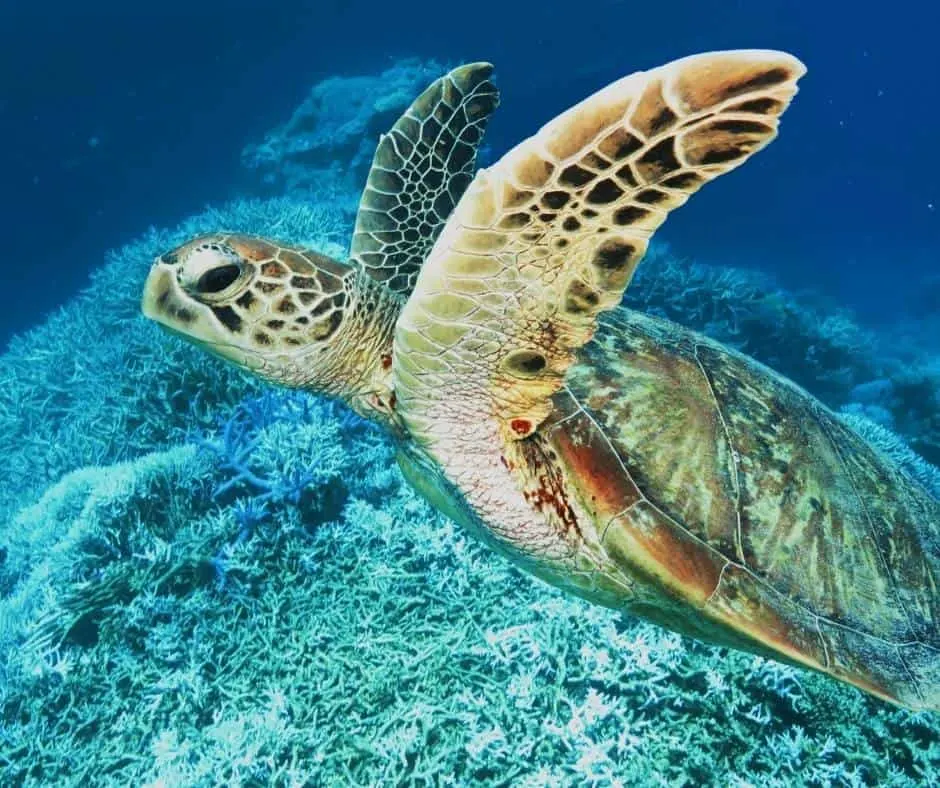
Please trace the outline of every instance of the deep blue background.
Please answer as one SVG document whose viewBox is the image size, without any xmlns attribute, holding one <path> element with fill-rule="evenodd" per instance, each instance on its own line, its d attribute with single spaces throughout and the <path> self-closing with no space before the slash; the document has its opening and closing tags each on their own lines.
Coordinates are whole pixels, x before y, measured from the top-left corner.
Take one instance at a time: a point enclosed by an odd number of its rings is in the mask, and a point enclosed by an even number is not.
<svg viewBox="0 0 940 788">
<path fill-rule="evenodd" d="M 34 323 L 82 286 L 107 249 L 128 241 L 152 225 L 169 225 L 210 203 L 251 191 L 253 180 L 239 165 L 240 148 L 286 118 L 314 82 L 330 74 L 375 72 L 402 55 L 433 56 L 444 60 L 489 59 L 496 63 L 504 100 L 489 141 L 499 152 L 566 107 L 616 77 L 697 51 L 730 47 L 786 48 L 804 59 L 811 71 L 776 143 L 747 167 L 715 184 L 675 215 L 661 232 L 679 252 L 708 261 L 754 266 L 779 272 L 785 284 L 827 291 L 872 319 L 892 320 L 899 312 L 940 307 L 926 292 L 940 260 L 940 51 L 936 8 L 930 2 L 854 2 L 694 0 L 649 3 L 477 0 L 473 3 L 344 0 L 219 2 L 164 0 L 156 7 L 103 0 L 57 5 L 26 0 L 6 0 L 0 7 L 0 217 L 4 306 L 0 313 L 0 341 Z"/>
</svg>

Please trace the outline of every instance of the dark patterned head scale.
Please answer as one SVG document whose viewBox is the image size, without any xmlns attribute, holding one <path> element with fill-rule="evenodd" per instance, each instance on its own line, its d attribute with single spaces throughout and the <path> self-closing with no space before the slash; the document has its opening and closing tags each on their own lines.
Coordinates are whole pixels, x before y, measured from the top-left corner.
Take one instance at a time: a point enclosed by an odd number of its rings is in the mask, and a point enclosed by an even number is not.
<svg viewBox="0 0 940 788">
<path fill-rule="evenodd" d="M 145 286 L 142 309 L 147 316 L 230 359 L 257 368 L 261 362 L 250 364 L 250 357 L 285 356 L 329 343 L 341 326 L 350 301 L 350 283 L 354 269 L 313 251 L 283 247 L 261 238 L 234 234 L 202 235 L 156 259 Z"/>
</svg>

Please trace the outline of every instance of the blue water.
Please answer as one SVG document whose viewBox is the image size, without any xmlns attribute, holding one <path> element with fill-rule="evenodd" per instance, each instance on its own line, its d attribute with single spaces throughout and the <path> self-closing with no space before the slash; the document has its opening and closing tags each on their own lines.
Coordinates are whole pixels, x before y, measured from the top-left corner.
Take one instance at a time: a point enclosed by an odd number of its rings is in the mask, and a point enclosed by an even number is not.
<svg viewBox="0 0 940 788">
<path fill-rule="evenodd" d="M 304 2 L 166 0 L 154 8 L 116 0 L 56 5 L 7 0 L 0 6 L 0 224 L 4 301 L 0 322 L 0 786 L 13 785 L 846 785 L 940 785 L 940 723 L 935 712 L 905 712 L 819 675 L 699 643 L 585 603 L 535 581 L 474 541 L 417 495 L 398 473 L 388 437 L 335 402 L 263 386 L 140 318 L 138 300 L 151 258 L 195 234 L 222 228 L 308 241 L 328 254 L 343 255 L 370 145 L 401 108 L 361 139 L 342 130 L 357 89 L 372 102 L 408 83 L 406 101 L 425 83 L 401 75 L 479 59 L 494 62 L 503 103 L 487 131 L 484 157 L 489 162 L 573 103 L 623 75 L 696 52 L 728 48 L 778 48 L 797 54 L 810 69 L 773 145 L 670 216 L 626 297 L 627 304 L 675 320 L 749 353 L 812 392 L 934 497 L 940 497 L 940 54 L 933 4 L 712 0 L 564 3 L 319 0 Z M 246 167 L 247 153 L 282 125 L 324 79 L 379 75 L 388 68 L 388 82 L 350 82 L 329 92 L 319 127 L 333 130 L 335 175 Z M 923 549 L 939 560 L 936 521 L 918 526 Z"/>
<path fill-rule="evenodd" d="M 794 286 L 823 289 L 874 320 L 888 320 L 905 309 L 937 308 L 922 290 L 932 276 L 940 240 L 940 159 L 933 154 L 940 103 L 940 60 L 930 3 L 901 0 L 888 8 L 870 3 L 702 0 L 662 3 L 594 2 L 586 10 L 568 3 L 542 2 L 534 17 L 520 4 L 480 0 L 463 19 L 438 2 L 376 3 L 348 0 L 329 2 L 166 2 L 146 7 L 98 0 L 54 8 L 21 0 L 8 0 L 0 10 L 0 194 L 8 277 L 31 294 L 3 313 L 0 337 L 25 328 L 80 287 L 100 260 L 102 249 L 130 239 L 147 226 L 172 223 L 210 203 L 256 188 L 239 168 L 240 148 L 286 117 L 315 80 L 329 74 L 374 72 L 396 56 L 417 55 L 445 60 L 488 59 L 496 64 L 505 101 L 489 135 L 495 150 L 503 149 L 579 98 L 620 75 L 692 52 L 727 47 L 780 47 L 794 52 L 808 64 L 810 72 L 774 149 L 674 216 L 663 233 L 685 255 L 773 270 Z"/>
</svg>

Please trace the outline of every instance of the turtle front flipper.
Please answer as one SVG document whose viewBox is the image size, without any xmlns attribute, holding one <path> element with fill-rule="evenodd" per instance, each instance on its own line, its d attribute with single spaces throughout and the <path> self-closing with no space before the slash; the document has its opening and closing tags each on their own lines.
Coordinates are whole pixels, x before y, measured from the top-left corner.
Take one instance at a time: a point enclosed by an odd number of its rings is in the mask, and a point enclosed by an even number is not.
<svg viewBox="0 0 940 788">
<path fill-rule="evenodd" d="M 455 69 L 434 82 L 418 97 L 379 143 L 359 206 L 351 249 L 351 257 L 375 279 L 400 295 L 408 295 L 413 288 L 418 272 L 451 212 L 473 178 L 477 151 L 489 118 L 500 102 L 498 91 L 490 79 L 494 67 L 487 63 L 471 63 Z"/>
<path fill-rule="evenodd" d="M 471 393 L 484 392 L 484 412 L 499 418 L 504 439 L 530 436 L 551 410 L 550 396 L 559 389 L 576 351 L 594 335 L 598 313 L 617 305 L 656 228 L 700 186 L 739 165 L 776 136 L 778 119 L 790 102 L 804 68 L 796 58 L 781 52 L 753 50 L 701 54 L 620 79 L 559 116 L 475 178 L 437 241 L 398 322 L 395 343 L 396 392 L 403 412 L 418 435 L 427 427 L 429 413 Z"/>
</svg>

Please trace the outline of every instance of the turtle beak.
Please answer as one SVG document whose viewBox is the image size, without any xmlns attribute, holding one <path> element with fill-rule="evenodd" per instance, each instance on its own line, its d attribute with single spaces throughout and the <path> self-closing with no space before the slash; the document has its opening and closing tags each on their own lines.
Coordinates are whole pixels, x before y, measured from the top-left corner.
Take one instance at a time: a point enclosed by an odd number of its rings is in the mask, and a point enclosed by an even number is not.
<svg viewBox="0 0 940 788">
<path fill-rule="evenodd" d="M 173 284 L 173 278 L 167 269 L 156 261 L 151 268 L 144 285 L 141 304 L 142 313 L 149 319 L 159 322 L 162 309 L 170 295 Z"/>
<path fill-rule="evenodd" d="M 195 301 L 180 287 L 172 267 L 162 262 L 159 257 L 153 265 L 144 284 L 141 302 L 141 311 L 146 318 L 152 320 L 171 333 L 214 354 L 248 369 L 258 369 L 265 363 L 258 353 L 247 351 L 238 344 L 234 337 L 221 326 L 209 307 Z"/>
<path fill-rule="evenodd" d="M 144 285 L 141 306 L 144 316 L 176 331 L 186 334 L 185 328 L 196 321 L 197 316 L 178 284 L 175 277 L 169 267 L 157 260 L 152 267 Z"/>
</svg>

